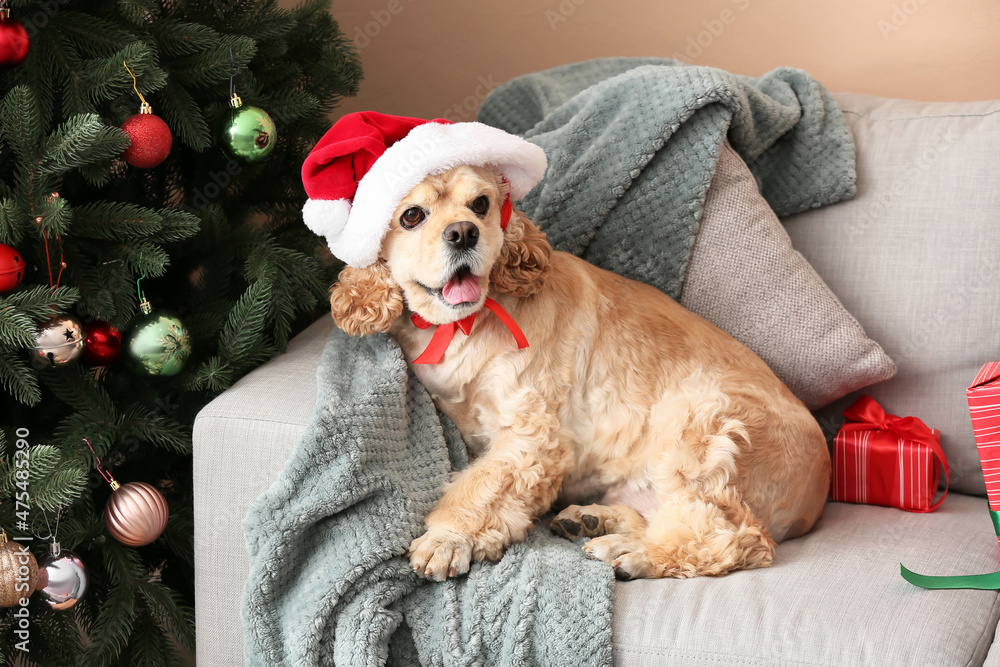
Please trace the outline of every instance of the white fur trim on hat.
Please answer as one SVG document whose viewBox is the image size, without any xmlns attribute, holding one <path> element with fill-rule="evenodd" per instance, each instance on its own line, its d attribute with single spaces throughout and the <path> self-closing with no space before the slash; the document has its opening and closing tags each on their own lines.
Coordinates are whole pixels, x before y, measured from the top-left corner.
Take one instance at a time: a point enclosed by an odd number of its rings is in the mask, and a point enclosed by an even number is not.
<svg viewBox="0 0 1000 667">
<path fill-rule="evenodd" d="M 403 138 L 388 148 L 360 181 L 343 229 L 331 234 L 318 231 L 306 220 L 311 229 L 325 235 L 333 254 L 349 265 L 360 269 L 377 261 L 383 238 L 389 229 L 391 216 L 401 200 L 417 185 L 428 176 L 464 164 L 478 166 L 495 165 L 510 183 L 511 200 L 521 199 L 544 177 L 547 160 L 543 149 L 517 136 L 477 122 L 446 124 L 432 122 L 415 127 Z"/>
<path fill-rule="evenodd" d="M 302 213 L 304 222 L 309 229 L 318 235 L 325 237 L 328 241 L 339 236 L 348 222 L 352 206 L 348 200 L 344 199 L 330 200 L 308 199 L 304 205 Z"/>
</svg>

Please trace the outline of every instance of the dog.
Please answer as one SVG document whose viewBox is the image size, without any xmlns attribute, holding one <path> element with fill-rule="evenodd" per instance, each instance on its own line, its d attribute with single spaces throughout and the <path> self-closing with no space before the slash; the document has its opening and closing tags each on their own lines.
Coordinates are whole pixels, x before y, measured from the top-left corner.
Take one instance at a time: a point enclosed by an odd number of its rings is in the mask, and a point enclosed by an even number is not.
<svg viewBox="0 0 1000 667">
<path fill-rule="evenodd" d="M 330 291 L 331 312 L 336 325 L 352 336 L 388 332 L 395 336 L 410 363 L 429 345 L 434 329 L 415 326 L 411 313 L 432 324 L 446 324 L 479 312 L 468 336 L 457 332 L 440 364 L 411 366 L 442 412 L 453 420 L 466 439 L 471 463 L 445 486 L 442 498 L 425 519 L 426 532 L 411 542 L 407 554 L 415 572 L 435 582 L 467 573 L 472 561 L 499 559 L 509 545 L 524 539 L 536 520 L 556 505 L 551 530 L 568 538 L 586 537 L 585 554 L 610 564 L 619 579 L 706 576 L 771 565 L 777 543 L 809 532 L 823 512 L 830 482 L 830 459 L 823 432 L 809 411 L 751 350 L 655 288 L 605 271 L 569 254 L 553 250 L 541 230 L 514 207 L 505 230 L 499 222 L 509 186 L 492 166 L 461 165 L 422 180 L 397 206 L 376 263 L 362 269 L 346 267 Z M 505 323 L 482 308 L 488 296 L 501 305 L 523 331 L 531 346 L 518 350 Z"/>
</svg>

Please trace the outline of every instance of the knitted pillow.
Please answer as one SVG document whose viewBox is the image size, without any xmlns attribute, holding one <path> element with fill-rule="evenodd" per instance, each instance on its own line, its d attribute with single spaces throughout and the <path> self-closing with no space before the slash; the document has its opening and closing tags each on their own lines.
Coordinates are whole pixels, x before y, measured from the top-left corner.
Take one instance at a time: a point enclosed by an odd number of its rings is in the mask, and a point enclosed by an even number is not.
<svg viewBox="0 0 1000 667">
<path fill-rule="evenodd" d="M 709 320 L 754 351 L 810 409 L 820 408 L 852 391 L 891 378 L 896 372 L 894 363 L 877 343 L 868 338 L 860 324 L 844 307 L 801 254 L 793 249 L 788 234 L 759 192 L 754 177 L 742 159 L 727 143 L 723 148 L 704 206 L 704 211 L 679 300 L 682 305 Z"/>
</svg>

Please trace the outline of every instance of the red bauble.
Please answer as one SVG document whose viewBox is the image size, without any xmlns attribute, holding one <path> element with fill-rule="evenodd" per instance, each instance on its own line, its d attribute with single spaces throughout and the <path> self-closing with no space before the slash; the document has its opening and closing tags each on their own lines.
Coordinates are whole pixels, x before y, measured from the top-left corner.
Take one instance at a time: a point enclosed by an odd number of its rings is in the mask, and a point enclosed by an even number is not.
<svg viewBox="0 0 1000 667">
<path fill-rule="evenodd" d="M 19 21 L 8 17 L 0 19 L 0 68 L 10 68 L 21 64 L 27 56 L 30 46 L 30 39 L 25 28 Z"/>
<path fill-rule="evenodd" d="M 121 354 L 121 333 L 104 321 L 94 321 L 84 326 L 85 342 L 83 353 L 83 358 L 88 364 L 96 366 L 106 366 L 115 362 Z"/>
<path fill-rule="evenodd" d="M 19 285 L 23 278 L 26 264 L 20 254 L 16 249 L 0 243 L 0 293 L 4 293 L 13 289 Z"/>
<path fill-rule="evenodd" d="M 131 116 L 120 127 L 130 136 L 131 144 L 122 155 L 126 162 L 132 166 L 139 168 L 154 168 L 164 161 L 170 152 L 172 145 L 172 134 L 166 123 L 157 116 L 150 113 L 145 114 L 141 113 Z"/>
</svg>

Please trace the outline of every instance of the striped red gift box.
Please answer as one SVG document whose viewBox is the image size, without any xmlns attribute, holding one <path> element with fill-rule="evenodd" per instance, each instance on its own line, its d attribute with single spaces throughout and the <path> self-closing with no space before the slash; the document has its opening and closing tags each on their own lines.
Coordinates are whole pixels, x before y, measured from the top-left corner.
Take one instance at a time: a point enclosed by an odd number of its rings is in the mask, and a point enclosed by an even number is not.
<svg viewBox="0 0 1000 667">
<path fill-rule="evenodd" d="M 1000 541 L 1000 362 L 991 362 L 984 365 L 967 390 L 967 396 L 974 433 L 986 485 L 991 515 Z"/>
<path fill-rule="evenodd" d="M 843 412 L 849 422 L 843 425 L 834 440 L 831 498 L 836 501 L 888 506 L 916 512 L 930 512 L 939 506 L 947 492 L 935 503 L 941 471 L 948 475 L 947 462 L 939 443 L 940 432 L 927 427 L 920 419 L 887 414 L 872 397 L 863 396 Z"/>
</svg>

